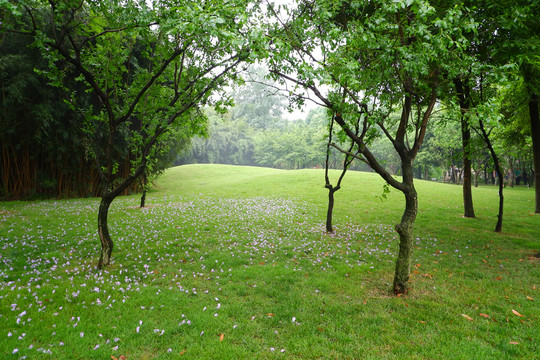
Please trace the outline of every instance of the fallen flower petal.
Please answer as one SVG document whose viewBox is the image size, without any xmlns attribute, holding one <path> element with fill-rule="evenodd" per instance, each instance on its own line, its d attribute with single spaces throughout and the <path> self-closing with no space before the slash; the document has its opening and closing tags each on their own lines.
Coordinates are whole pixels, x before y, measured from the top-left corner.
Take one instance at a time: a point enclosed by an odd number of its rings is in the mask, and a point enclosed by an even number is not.
<svg viewBox="0 0 540 360">
<path fill-rule="evenodd" d="M 512 309 L 512 312 L 516 315 L 521 317 L 525 317 L 523 315 L 516 311 L 517 310 Z"/>
</svg>

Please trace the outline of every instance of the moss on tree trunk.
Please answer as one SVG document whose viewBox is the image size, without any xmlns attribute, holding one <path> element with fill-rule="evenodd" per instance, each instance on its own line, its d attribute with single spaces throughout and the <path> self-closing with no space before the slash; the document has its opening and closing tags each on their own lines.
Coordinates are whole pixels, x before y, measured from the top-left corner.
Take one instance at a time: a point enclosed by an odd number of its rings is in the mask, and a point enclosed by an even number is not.
<svg viewBox="0 0 540 360">
<path fill-rule="evenodd" d="M 393 284 L 393 290 L 394 294 L 398 295 L 407 293 L 409 288 L 409 281 L 413 247 L 413 229 L 418 210 L 418 206 L 417 193 L 414 186 L 413 179 L 413 172 L 412 163 L 407 161 L 402 161 L 403 183 L 405 187 L 403 191 L 406 203 L 404 212 L 400 223 L 395 226 L 400 238 L 398 255 L 396 263 L 395 274 Z"/>
</svg>

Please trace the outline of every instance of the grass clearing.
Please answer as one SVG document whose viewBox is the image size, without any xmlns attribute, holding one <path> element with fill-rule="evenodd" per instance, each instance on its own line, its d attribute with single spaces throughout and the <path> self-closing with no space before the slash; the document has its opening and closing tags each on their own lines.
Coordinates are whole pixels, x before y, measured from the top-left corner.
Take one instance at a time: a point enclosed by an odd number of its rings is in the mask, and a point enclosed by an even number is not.
<svg viewBox="0 0 540 360">
<path fill-rule="evenodd" d="M 0 351 L 8 358 L 106 359 L 123 355 L 130 359 L 275 359 L 492 359 L 530 359 L 537 356 L 540 334 L 538 302 L 539 260 L 530 256 L 539 248 L 540 216 L 531 213 L 534 190 L 522 188 L 505 189 L 506 203 L 502 235 L 494 233 L 497 207 L 497 190 L 493 187 L 479 187 L 473 192 L 478 219 L 463 219 L 460 186 L 417 181 L 420 209 L 415 229 L 416 239 L 411 295 L 395 298 L 389 293 L 398 243 L 393 227 L 401 215 L 404 199 L 394 190 L 381 202 L 382 182 L 373 174 L 350 172 L 344 180 L 343 189 L 336 193 L 335 234 L 324 233 L 326 201 L 322 170 L 283 171 L 270 169 L 213 165 L 189 165 L 168 170 L 147 198 L 148 208 L 138 209 L 138 196 L 117 198 L 112 204 L 109 223 L 115 246 L 112 265 L 102 272 L 95 269 L 99 247 L 96 225 L 98 199 L 82 199 L 0 203 Z"/>
</svg>

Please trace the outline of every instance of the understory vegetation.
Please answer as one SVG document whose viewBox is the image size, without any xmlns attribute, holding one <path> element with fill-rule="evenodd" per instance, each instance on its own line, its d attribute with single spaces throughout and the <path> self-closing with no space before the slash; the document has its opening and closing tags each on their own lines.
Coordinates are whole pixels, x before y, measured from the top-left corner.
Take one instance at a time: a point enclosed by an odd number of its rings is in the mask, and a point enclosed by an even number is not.
<svg viewBox="0 0 540 360">
<path fill-rule="evenodd" d="M 312 359 L 316 358 L 341 359 L 533 359 L 538 350 L 539 338 L 538 312 L 539 260 L 532 255 L 538 248 L 539 216 L 522 210 L 532 208 L 534 190 L 523 187 L 506 189 L 506 232 L 493 234 L 498 190 L 487 185 L 474 189 L 478 218 L 465 220 L 461 213 L 461 188 L 454 185 L 417 181 L 420 208 L 415 233 L 411 290 L 408 296 L 394 297 L 390 291 L 399 239 L 394 229 L 402 210 L 401 195 L 394 191 L 381 198 L 383 181 L 371 173 L 350 172 L 336 197 L 335 233 L 326 233 L 324 224 L 325 196 L 322 170 L 284 170 L 214 165 L 189 165 L 168 169 L 147 197 L 147 207 L 140 208 L 137 196 L 120 197 L 111 204 L 109 226 L 116 243 L 111 265 L 103 270 L 96 270 L 97 231 L 94 225 L 98 198 L 0 203 L 0 352 L 11 358 L 102 359 L 126 357 L 130 359 L 230 359 L 255 358 Z"/>
</svg>

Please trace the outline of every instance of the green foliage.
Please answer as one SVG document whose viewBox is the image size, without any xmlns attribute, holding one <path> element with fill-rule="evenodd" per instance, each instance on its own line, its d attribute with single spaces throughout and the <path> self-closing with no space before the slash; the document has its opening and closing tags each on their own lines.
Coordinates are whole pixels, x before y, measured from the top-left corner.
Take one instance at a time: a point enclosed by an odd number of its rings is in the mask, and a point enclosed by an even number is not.
<svg viewBox="0 0 540 360">
<path fill-rule="evenodd" d="M 205 123 L 197 113 L 197 108 L 208 105 L 221 106 L 228 100 L 218 97 L 216 91 L 222 89 L 236 79 L 235 68 L 241 61 L 249 61 L 249 49 L 252 39 L 249 34 L 240 32 L 254 20 L 241 1 L 224 5 L 207 3 L 203 6 L 197 1 L 184 2 L 180 5 L 174 1 L 134 1 L 80 2 L 67 0 L 56 3 L 41 2 L 37 4 L 17 3 L 18 12 L 28 14 L 26 18 L 13 13 L 12 31 L 32 37 L 34 45 L 48 61 L 48 67 L 39 73 L 47 77 L 50 83 L 68 92 L 68 102 L 84 116 L 82 127 L 87 155 L 92 157 L 100 174 L 102 192 L 121 192 L 143 172 L 158 172 L 166 167 L 167 161 L 160 164 L 160 153 L 168 152 L 175 143 L 181 148 L 195 135 L 202 135 L 206 132 Z M 169 132 L 175 134 L 176 142 L 163 138 Z M 75 80 L 75 86 L 65 83 L 69 75 Z M 131 162 L 125 170 L 124 164 L 127 158 Z"/>
</svg>

